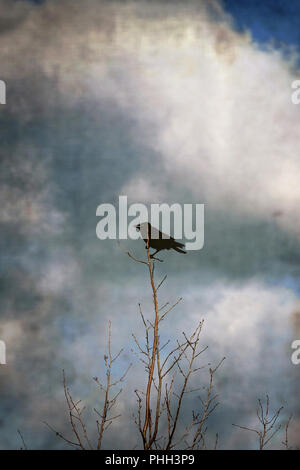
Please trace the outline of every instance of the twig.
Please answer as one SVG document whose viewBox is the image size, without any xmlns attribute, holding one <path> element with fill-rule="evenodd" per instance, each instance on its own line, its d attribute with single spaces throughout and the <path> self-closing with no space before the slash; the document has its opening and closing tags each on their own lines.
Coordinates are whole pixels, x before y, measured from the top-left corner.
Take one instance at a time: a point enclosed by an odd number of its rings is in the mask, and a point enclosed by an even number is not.
<svg viewBox="0 0 300 470">
<path fill-rule="evenodd" d="M 261 425 L 261 429 L 257 429 L 251 428 L 234 424 L 232 425 L 241 429 L 256 433 L 258 435 L 259 445 L 259 449 L 263 450 L 266 446 L 277 433 L 281 428 L 281 423 L 275 428 L 276 423 L 283 408 L 281 407 L 270 417 L 270 401 L 268 393 L 266 396 L 266 404 L 264 408 L 262 401 L 258 398 L 258 407 L 256 412 L 259 422 Z"/>
<path fill-rule="evenodd" d="M 24 449 L 22 447 L 21 450 L 24 450 L 28 450 L 28 449 L 22 434 L 20 430 L 18 429 L 17 431 L 21 439 L 22 443 L 24 447 Z"/>
</svg>

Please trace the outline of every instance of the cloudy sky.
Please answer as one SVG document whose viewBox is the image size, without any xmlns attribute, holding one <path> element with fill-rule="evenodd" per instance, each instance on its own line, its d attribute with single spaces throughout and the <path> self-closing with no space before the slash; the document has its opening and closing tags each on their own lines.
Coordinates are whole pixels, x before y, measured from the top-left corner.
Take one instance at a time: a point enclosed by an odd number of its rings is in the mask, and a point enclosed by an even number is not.
<svg viewBox="0 0 300 470">
<path fill-rule="evenodd" d="M 300 107 L 291 103 L 291 83 L 300 77 L 300 6 L 299 2 L 235 0 L 161 1 L 46 0 L 40 2 L 0 0 L 0 43 L 1 77 L 7 84 L 7 104 L 0 107 L 1 132 L 0 187 L 1 260 L 0 337 L 7 344 L 7 365 L 0 366 L 0 448 L 9 450 L 20 446 L 17 429 L 21 429 L 29 448 L 46 449 L 64 448 L 64 444 L 41 423 L 47 421 L 60 430 L 68 430 L 60 373 L 64 369 L 75 396 L 82 398 L 90 409 L 103 403 L 92 378 L 102 374 L 108 320 L 112 321 L 114 349 L 125 348 L 116 373 L 133 361 L 118 407 L 123 416 L 106 437 L 105 447 L 131 448 L 141 443 L 131 416 L 135 409 L 134 388 L 144 386 L 143 371 L 133 353 L 132 332 L 142 335 L 137 306 L 140 301 L 151 318 L 151 293 L 143 267 L 130 261 L 112 240 L 100 241 L 96 236 L 96 207 L 102 203 L 117 204 L 119 195 L 127 195 L 130 202 L 159 203 L 205 203 L 205 245 L 201 251 L 191 251 L 186 255 L 163 253 L 164 262 L 157 265 L 157 275 L 169 274 L 160 294 L 162 303 L 184 297 L 162 334 L 174 341 L 184 330 L 190 332 L 198 321 L 205 320 L 201 344 L 209 346 L 204 363 L 226 358 L 216 382 L 220 405 L 210 421 L 209 436 L 219 432 L 221 448 L 255 448 L 254 438 L 231 424 L 255 425 L 256 400 L 269 394 L 274 408 L 284 405 L 283 419 L 294 413 L 292 437 L 296 443 L 300 419 L 297 396 L 300 372 L 291 362 L 291 342 L 300 337 L 295 324 L 300 307 L 300 192 L 299 127 Z M 144 254 L 143 242 L 123 241 L 138 257 Z M 198 402 L 185 402 L 181 426 Z M 116 446 L 115 435 L 117 428 L 119 440 Z M 279 437 L 273 446 L 281 446 Z"/>
</svg>

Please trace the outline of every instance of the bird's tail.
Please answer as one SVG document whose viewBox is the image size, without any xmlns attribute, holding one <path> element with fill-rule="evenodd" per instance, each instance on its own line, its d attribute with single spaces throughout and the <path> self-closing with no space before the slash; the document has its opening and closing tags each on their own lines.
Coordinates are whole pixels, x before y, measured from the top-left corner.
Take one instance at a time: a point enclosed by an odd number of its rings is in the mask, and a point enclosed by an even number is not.
<svg viewBox="0 0 300 470">
<path fill-rule="evenodd" d="M 185 251 L 179 247 L 184 247 L 184 246 L 183 244 L 179 244 L 173 247 L 173 249 L 177 252 L 181 253 L 186 254 L 186 251 Z"/>
</svg>

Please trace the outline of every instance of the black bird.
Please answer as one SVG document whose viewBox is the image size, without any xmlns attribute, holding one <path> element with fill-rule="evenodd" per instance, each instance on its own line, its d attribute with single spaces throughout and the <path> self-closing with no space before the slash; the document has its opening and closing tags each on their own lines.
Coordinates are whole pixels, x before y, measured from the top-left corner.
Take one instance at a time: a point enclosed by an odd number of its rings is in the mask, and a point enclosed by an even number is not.
<svg viewBox="0 0 300 470">
<path fill-rule="evenodd" d="M 185 245 L 176 241 L 174 238 L 161 232 L 157 229 L 151 226 L 150 222 L 143 222 L 143 223 L 136 225 L 136 229 L 141 232 L 142 238 L 147 246 L 147 241 L 149 236 L 149 247 L 150 247 L 156 250 L 150 257 L 157 260 L 163 261 L 158 258 L 153 257 L 160 251 L 163 250 L 167 250 L 174 249 L 176 252 L 186 254 L 186 252 L 182 249 Z"/>
</svg>

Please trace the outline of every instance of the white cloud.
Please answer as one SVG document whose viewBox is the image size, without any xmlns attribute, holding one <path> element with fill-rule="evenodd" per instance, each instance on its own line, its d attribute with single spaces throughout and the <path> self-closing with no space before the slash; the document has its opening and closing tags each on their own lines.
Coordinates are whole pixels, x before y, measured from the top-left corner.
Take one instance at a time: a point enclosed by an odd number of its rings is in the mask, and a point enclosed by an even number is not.
<svg viewBox="0 0 300 470">
<path fill-rule="evenodd" d="M 127 195 L 129 203 L 141 202 L 146 203 L 152 203 L 159 202 L 165 200 L 167 196 L 167 192 L 163 186 L 159 185 L 154 177 L 151 181 L 150 178 L 143 175 L 140 175 L 127 182 L 120 191 L 120 195 Z"/>
<path fill-rule="evenodd" d="M 161 157 L 156 164 L 155 171 L 159 170 L 158 182 L 155 175 L 147 176 L 151 163 L 138 177 L 127 182 L 120 192 L 135 200 L 152 201 L 154 192 L 157 199 L 164 199 L 168 193 L 168 186 L 161 187 L 168 180 L 193 192 L 196 202 L 207 202 L 210 210 L 218 209 L 267 218 L 277 210 L 283 214 L 276 219 L 282 227 L 296 234 L 299 229 L 298 207 L 300 202 L 299 121 L 300 108 L 290 103 L 291 86 L 296 68 L 294 59 L 288 60 L 272 49 L 261 51 L 248 35 L 234 32 L 229 19 L 217 2 L 203 2 L 197 10 L 170 5 L 149 6 L 145 3 L 113 6 L 90 0 L 83 2 L 70 0 L 65 2 L 49 1 L 23 12 L 24 2 L 18 2 L 19 11 L 14 13 L 20 23 L 18 27 L 2 33 L 0 56 L 3 78 L 7 80 L 29 78 L 36 66 L 46 77 L 54 80 L 65 106 L 81 100 L 91 99 L 96 120 L 98 111 L 97 104 L 103 99 L 116 103 L 142 124 L 140 135 L 133 136 Z M 235 390 L 229 382 L 222 389 L 224 404 L 229 406 L 233 399 L 241 406 L 249 391 L 255 395 L 267 385 L 285 393 L 285 385 L 279 378 L 287 368 L 288 353 L 283 351 L 289 335 L 288 321 L 295 305 L 295 295 L 286 288 L 271 287 L 259 280 L 239 285 L 212 282 L 209 288 L 193 280 L 188 290 L 179 293 L 185 297 L 183 310 L 179 306 L 172 318 L 171 327 L 164 333 L 172 337 L 204 316 L 206 320 L 202 340 L 211 347 L 213 360 L 227 355 L 226 372 L 241 382 Z M 71 340 L 58 348 L 56 344 L 40 344 L 37 354 L 51 357 L 52 348 L 56 348 L 61 357 L 73 361 L 77 381 L 93 373 L 98 359 L 98 346 L 105 341 L 103 326 L 107 317 L 113 317 L 118 329 L 116 348 L 129 342 L 130 333 L 136 329 L 136 314 L 137 291 L 142 298 L 145 285 L 131 278 L 128 285 L 116 286 L 114 279 L 94 290 L 80 284 L 80 270 L 71 252 L 64 256 L 51 258 L 35 285 L 40 294 L 59 296 L 67 290 L 74 295 L 71 315 L 62 317 L 71 331 Z M 45 211 L 52 202 L 52 186 L 47 186 L 48 171 L 37 174 L 36 160 L 30 170 L 43 184 L 34 191 L 25 193 L 4 185 L 1 194 L 5 201 L 2 222 L 19 218 L 28 226 L 49 228 L 47 222 L 58 231 L 65 220 L 63 213 Z M 183 279 L 176 279 L 167 294 L 175 298 Z M 48 94 L 45 98 L 45 108 L 53 109 L 58 104 Z M 17 321 L 9 331 L 16 332 L 16 338 L 22 333 Z M 45 306 L 39 306 L 39 314 L 52 318 Z M 21 103 L 11 104 L 15 112 L 25 109 Z M 218 22 L 209 14 L 212 7 L 217 15 Z M 150 295 L 145 309 L 152 310 Z M 136 371 L 132 385 L 141 378 Z M 7 9 L 8 2 L 1 0 L 0 5 Z M 37 407 L 36 418 L 44 409 Z M 132 389 L 126 397 L 132 401 Z M 31 96 L 26 106 L 32 107 Z"/>
<path fill-rule="evenodd" d="M 230 26 L 222 26 L 227 31 L 230 38 L 225 56 L 219 53 L 216 45 L 221 26 L 212 24 L 202 31 L 193 30 L 193 41 L 188 40 L 189 34 L 179 42 L 170 36 L 167 46 L 163 45 L 155 55 L 145 63 L 144 72 L 139 88 L 140 112 L 152 117 L 156 130 L 148 142 L 161 156 L 164 169 L 169 177 L 192 189 L 195 198 L 203 197 L 211 209 L 216 208 L 266 218 L 276 211 L 282 211 L 282 216 L 277 220 L 284 228 L 298 234 L 300 227 L 297 216 L 300 199 L 299 179 L 300 175 L 298 128 L 300 108 L 291 104 L 290 97 L 294 74 L 290 63 L 275 51 L 261 51 L 249 38 L 230 32 Z M 231 50 L 232 54 L 230 61 L 227 56 Z M 200 47 L 204 42 L 207 48 Z"/>
<path fill-rule="evenodd" d="M 41 293 L 46 294 L 62 294 L 66 290 L 78 284 L 80 277 L 80 270 L 76 260 L 69 254 L 61 254 L 60 252 L 59 257 L 53 257 L 43 268 L 43 270 L 37 282 L 37 286 Z"/>
<path fill-rule="evenodd" d="M 78 1 L 48 2 L 32 10 L 17 29 L 2 36 L 1 61 L 4 76 L 21 78 L 31 71 L 31 62 L 33 58 L 47 77 L 55 77 L 66 103 L 79 99 L 94 98 L 96 106 L 99 97 L 115 101 L 145 124 L 143 134 L 135 137 L 161 155 L 161 168 L 168 177 L 193 191 L 195 199 L 203 198 L 209 207 L 267 218 L 276 211 L 282 213 L 276 220 L 284 228 L 298 235 L 300 227 L 297 216 L 300 199 L 299 179 L 300 173 L 298 126 L 300 108 L 291 103 L 291 85 L 297 69 L 295 57 L 286 58 L 273 48 L 261 51 L 248 33 L 234 32 L 230 17 L 224 13 L 218 2 L 190 3 L 190 9 L 172 5 L 154 5 L 149 7 L 145 2 L 117 5 L 91 1 L 84 5 Z M 152 191 L 152 182 L 144 182 L 136 187 L 136 198 L 147 199 L 146 190 Z M 43 39 L 37 40 L 35 34 L 43 30 Z M 6 50 L 10 50 L 10 61 L 6 60 Z"/>
</svg>

